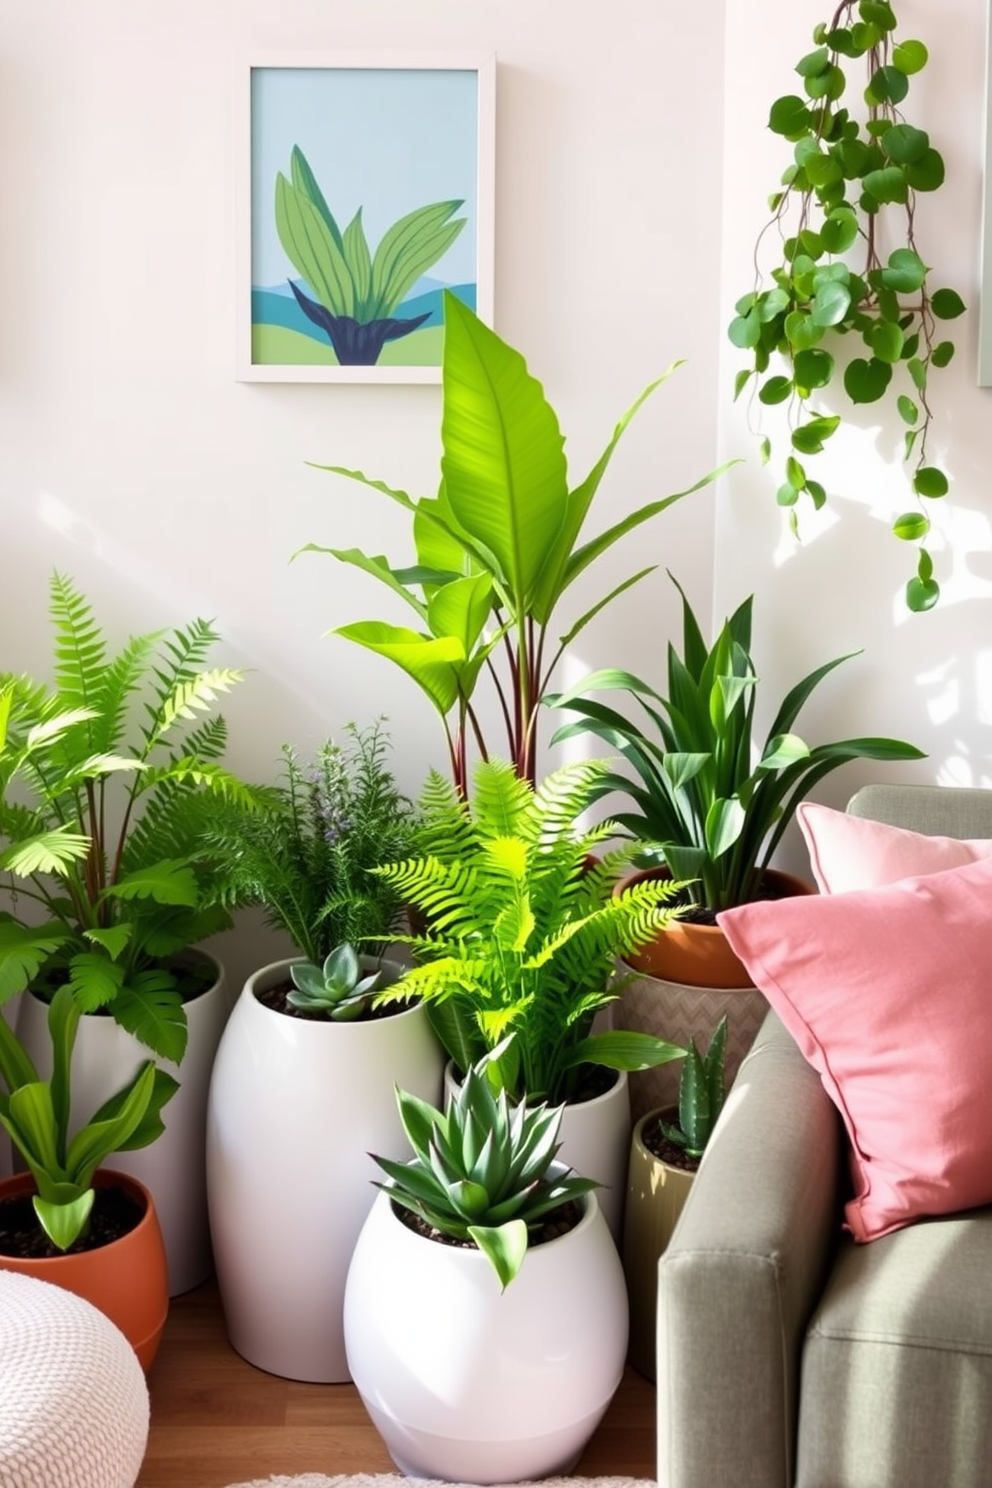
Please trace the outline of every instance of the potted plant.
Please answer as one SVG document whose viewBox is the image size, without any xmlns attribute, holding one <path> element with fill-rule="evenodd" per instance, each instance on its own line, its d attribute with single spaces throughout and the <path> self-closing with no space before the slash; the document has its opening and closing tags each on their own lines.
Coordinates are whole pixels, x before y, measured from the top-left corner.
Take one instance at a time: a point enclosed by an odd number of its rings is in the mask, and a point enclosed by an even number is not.
<svg viewBox="0 0 992 1488">
<path fill-rule="evenodd" d="M 270 923 L 287 932 L 299 952 L 250 975 L 221 1037 L 209 1091 L 206 1149 L 209 1205 L 217 1276 L 230 1341 L 253 1364 L 284 1377 L 326 1382 L 348 1380 L 342 1321 L 344 1287 L 351 1251 L 374 1197 L 369 1151 L 400 1152 L 404 1143 L 393 1093 L 396 1082 L 425 1099 L 440 1098 L 444 1058 L 423 1006 L 400 999 L 376 1008 L 374 995 L 403 976 L 400 961 L 384 956 L 404 909 L 400 894 L 373 870 L 393 856 L 415 852 L 418 826 L 415 808 L 398 790 L 387 760 L 388 739 L 380 721 L 363 730 L 349 724 L 345 743 L 326 741 L 311 764 L 286 748 L 284 779 L 272 791 L 267 808 L 252 813 L 218 804 L 208 833 L 227 860 L 238 898 L 261 906 Z"/>
<path fill-rule="evenodd" d="M 618 990 L 610 981 L 615 956 L 635 949 L 670 923 L 673 885 L 646 881 L 617 896 L 613 891 L 632 857 L 632 846 L 602 850 L 616 831 L 612 821 L 588 829 L 578 825 L 609 765 L 599 760 L 561 766 L 534 788 L 506 760 L 477 761 L 471 801 L 435 771 L 421 797 L 423 820 L 421 855 L 377 870 L 425 919 L 423 932 L 406 936 L 416 962 L 398 988 L 379 993 L 379 1000 L 413 996 L 429 1004 L 433 1025 L 459 1074 L 490 1053 L 489 1074 L 515 1100 L 566 1102 L 562 1149 L 569 1164 L 605 1185 L 601 1206 L 618 1235 L 629 1137 L 627 1073 L 679 1058 L 683 1050 L 651 1035 L 594 1028 L 594 1020 L 614 1003 Z"/>
<path fill-rule="evenodd" d="M 492 682 L 506 731 L 505 754 L 525 779 L 535 782 L 538 707 L 562 652 L 607 603 L 652 571 L 654 564 L 623 580 L 557 636 L 550 627 L 566 591 L 585 570 L 627 533 L 717 477 L 715 470 L 686 490 L 652 501 L 592 538 L 583 538 L 583 525 L 616 446 L 635 413 L 674 368 L 649 385 L 619 422 L 603 454 L 580 484 L 570 490 L 563 439 L 556 414 L 519 352 L 503 341 L 452 293 L 446 291 L 442 372 L 441 483 L 438 495 L 419 499 L 340 465 L 319 467 L 360 482 L 390 497 L 411 514 L 416 558 L 395 567 L 383 556 L 308 544 L 302 551 L 327 553 L 372 575 L 406 602 L 416 619 L 407 627 L 371 620 L 338 627 L 336 633 L 396 663 L 427 695 L 443 723 L 454 783 L 467 789 L 469 739 L 484 759 L 489 752 L 472 698 L 483 671 Z"/>
<path fill-rule="evenodd" d="M 222 968 L 195 945 L 232 922 L 225 904 L 224 864 L 207 850 L 201 829 L 206 802 L 216 794 L 248 802 L 252 792 L 219 763 L 227 740 L 223 718 L 211 715 L 216 700 L 241 680 L 240 670 L 205 666 L 218 634 L 208 621 L 132 637 L 113 654 L 88 602 L 68 577 L 55 573 L 50 584 L 50 612 L 54 634 L 54 690 L 10 673 L 0 677 L 0 870 L 9 875 L 12 912 L 0 913 L 0 1003 L 23 991 L 17 1016 L 18 1035 L 37 1067 L 47 1074 L 51 1053 L 46 1024 L 47 1006 L 58 987 L 68 984 L 84 1016 L 77 1036 L 71 1130 L 131 1076 L 151 1051 L 182 1081 L 160 1141 L 121 1158 L 121 1166 L 152 1188 L 166 1241 L 173 1294 L 205 1280 L 211 1268 L 202 1155 L 209 1069 L 227 1010 Z"/>
<path fill-rule="evenodd" d="M 574 1176 L 556 1158 L 560 1109 L 511 1103 L 505 1090 L 494 1092 L 485 1068 L 472 1067 L 443 1113 L 399 1090 L 396 1100 L 414 1158 L 408 1164 L 377 1158 L 387 1176 L 358 1239 L 347 1279 L 344 1332 L 353 1376 L 371 1418 L 400 1470 L 414 1477 L 483 1483 L 536 1479 L 570 1470 L 602 1416 L 621 1378 L 627 1335 L 627 1311 L 622 1268 L 588 1179 Z"/>
<path fill-rule="evenodd" d="M 682 881 L 683 913 L 666 934 L 633 951 L 625 959 L 638 974 L 625 984 L 620 1019 L 627 1026 L 661 1028 L 679 1041 L 708 1040 L 722 1015 L 729 1012 L 733 1034 L 727 1070 L 732 1079 L 768 1007 L 714 921 L 719 910 L 760 897 L 803 891 L 804 885 L 771 869 L 771 860 L 799 804 L 819 781 L 850 759 L 905 761 L 923 758 L 922 751 L 905 742 L 883 737 L 858 737 L 812 746 L 792 731 L 802 708 L 816 687 L 851 656 L 841 656 L 820 666 L 792 687 L 778 708 L 763 744 L 754 739 L 758 673 L 751 652 L 752 597 L 748 597 L 724 623 L 709 648 L 686 596 L 678 585 L 683 610 L 682 652 L 670 642 L 667 653 L 667 685 L 664 693 L 623 670 L 596 671 L 548 702 L 577 716 L 555 732 L 555 741 L 587 733 L 615 750 L 628 771 L 608 771 L 597 784 L 596 795 L 622 791 L 633 809 L 616 812 L 614 819 L 635 843 L 640 875 L 669 874 Z M 676 1084 L 662 1072 L 638 1078 L 633 1093 L 635 1115 L 674 1100 Z M 636 713 L 612 706 L 591 695 L 605 692 L 625 693 L 636 705 Z"/>
<path fill-rule="evenodd" d="M 904 432 L 904 457 L 911 465 L 916 508 L 895 518 L 892 532 L 903 541 L 920 542 L 916 572 L 906 586 L 906 606 L 916 612 L 932 608 L 940 593 L 925 540 L 931 525 L 926 509 L 949 490 L 947 474 L 933 463 L 929 442 L 934 406 L 930 389 L 931 372 L 949 364 L 956 348 L 941 326 L 966 309 L 956 289 L 933 286 L 932 271 L 916 239 L 918 194 L 938 191 L 945 181 L 944 161 L 925 130 L 911 123 L 904 106 L 914 78 L 928 66 L 928 49 L 919 39 L 896 39 L 898 21 L 892 0 L 842 0 L 828 19 L 814 27 L 812 48 L 795 64 L 796 82 L 770 105 L 768 126 L 789 152 L 779 187 L 769 200 L 772 216 L 756 243 L 754 283 L 736 304 L 729 338 L 751 361 L 737 376 L 736 396 L 749 386 L 763 409 L 786 406 L 788 450 L 777 495 L 796 532 L 798 503 L 805 500 L 818 510 L 828 498 L 825 488 L 807 472 L 807 461 L 821 453 L 843 424 L 837 393 L 856 405 L 888 404 Z M 765 436 L 762 455 L 769 459 L 772 445 Z"/>
<path fill-rule="evenodd" d="M 90 1301 L 117 1324 L 135 1349 L 146 1373 L 154 1359 L 169 1308 L 165 1248 L 150 1190 L 131 1177 L 102 1167 L 112 1154 L 139 1149 L 158 1139 L 163 1131 L 161 1110 L 179 1088 L 173 1077 L 147 1058 L 132 1079 L 70 1137 L 72 1055 L 82 1013 L 69 985 L 61 985 L 48 1008 L 47 1023 L 52 1052 L 52 1077 L 44 1080 L 4 1019 L 0 1017 L 0 1121 L 27 1171 L 0 1181 L 0 1269 L 19 1271 L 67 1288 Z"/>
<path fill-rule="evenodd" d="M 721 1018 L 703 1055 L 691 1039 L 681 1071 L 678 1105 L 646 1112 L 635 1124 L 631 1142 L 623 1229 L 623 1262 L 630 1308 L 629 1359 L 640 1372 L 654 1381 L 656 1369 L 657 1265 L 677 1223 L 702 1157 L 724 1105 L 726 1089 L 727 1016 Z"/>
</svg>

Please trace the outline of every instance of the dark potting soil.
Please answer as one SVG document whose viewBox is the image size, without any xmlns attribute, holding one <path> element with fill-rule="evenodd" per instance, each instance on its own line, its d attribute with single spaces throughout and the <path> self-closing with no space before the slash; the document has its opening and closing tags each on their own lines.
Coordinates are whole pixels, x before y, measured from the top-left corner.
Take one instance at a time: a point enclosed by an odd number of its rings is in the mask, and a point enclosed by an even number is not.
<svg viewBox="0 0 992 1488">
<path fill-rule="evenodd" d="M 26 1259 L 54 1258 L 66 1254 L 75 1254 L 103 1247 L 133 1231 L 144 1217 L 144 1206 L 122 1187 L 109 1186 L 97 1188 L 87 1231 L 65 1253 L 54 1246 L 42 1229 L 34 1210 L 30 1193 L 0 1200 L 0 1255 Z"/>
<path fill-rule="evenodd" d="M 677 1169 L 687 1172 L 695 1172 L 698 1168 L 700 1159 L 687 1153 L 685 1149 L 669 1139 L 665 1134 L 662 1125 L 662 1119 L 669 1120 L 667 1116 L 663 1118 L 659 1116 L 645 1123 L 641 1131 L 641 1139 L 646 1147 L 656 1158 Z"/>
<path fill-rule="evenodd" d="M 536 1246 L 554 1240 L 574 1229 L 579 1223 L 583 1215 L 582 1205 L 570 1199 L 547 1215 L 529 1231 L 529 1245 Z M 401 1222 L 414 1232 L 428 1239 L 454 1248 L 473 1249 L 477 1248 L 472 1240 L 463 1240 L 440 1232 L 410 1210 L 393 1202 L 393 1212 Z"/>
<path fill-rule="evenodd" d="M 334 1021 L 321 1012 L 294 1007 L 288 1000 L 289 994 L 295 990 L 292 981 L 288 980 L 265 990 L 254 989 L 255 999 L 271 1010 L 289 1017 L 324 1023 Z M 411 1004 L 410 1000 L 395 1002 L 376 1008 L 366 1004 L 359 1016 L 348 1021 L 358 1023 L 378 1020 L 394 1016 L 408 1009 Z"/>
</svg>

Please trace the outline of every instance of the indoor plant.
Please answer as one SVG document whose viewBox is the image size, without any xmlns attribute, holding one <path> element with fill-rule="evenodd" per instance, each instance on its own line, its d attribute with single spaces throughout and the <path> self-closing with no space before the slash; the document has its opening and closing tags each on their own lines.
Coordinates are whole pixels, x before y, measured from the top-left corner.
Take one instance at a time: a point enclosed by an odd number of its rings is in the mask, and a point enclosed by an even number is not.
<svg viewBox="0 0 992 1488">
<path fill-rule="evenodd" d="M 53 1057 L 51 1078 L 44 1080 L 4 1019 L 0 1016 L 0 1120 L 27 1172 L 0 1182 L 0 1269 L 15 1269 L 68 1287 L 106 1312 L 128 1337 L 147 1371 L 153 1361 L 168 1309 L 166 1261 L 161 1231 L 150 1192 L 134 1180 L 102 1167 L 112 1154 L 144 1147 L 162 1134 L 161 1110 L 178 1088 L 174 1078 L 148 1058 L 131 1080 L 70 1136 L 71 1064 L 81 1012 L 70 988 L 63 983 L 48 1008 L 47 1021 Z"/>
<path fill-rule="evenodd" d="M 674 886 L 659 882 L 638 884 L 620 896 L 613 891 L 634 850 L 632 844 L 598 854 L 616 831 L 611 821 L 589 829 L 576 825 L 609 767 L 602 761 L 579 762 L 558 768 L 534 788 L 506 760 L 477 761 L 470 802 L 439 774 L 432 774 L 422 795 L 422 855 L 378 870 L 425 917 L 423 932 L 406 936 L 415 960 L 399 988 L 379 994 L 380 1001 L 399 995 L 426 1000 L 436 1030 L 459 1073 L 498 1048 L 488 1065 L 489 1077 L 517 1100 L 567 1102 L 564 1155 L 573 1166 L 604 1183 L 603 1207 L 618 1233 L 620 1198 L 629 1132 L 626 1073 L 679 1058 L 683 1050 L 647 1034 L 593 1029 L 594 1018 L 616 1001 L 617 987 L 610 984 L 614 957 L 636 947 L 669 924 Z M 595 1157 L 577 1147 L 573 1124 L 595 1119 L 591 1134 L 601 1138 L 604 1150 Z M 584 1098 L 590 1094 L 607 1102 L 612 1114 L 606 1129 Z M 593 1080 L 604 1071 L 620 1072 L 620 1079 Z"/>
<path fill-rule="evenodd" d="M 933 414 L 928 392 L 931 369 L 947 366 L 955 351 L 938 324 L 956 318 L 966 307 L 953 288 L 933 288 L 930 268 L 916 242 L 917 193 L 938 191 L 944 180 L 944 161 L 924 130 L 909 123 L 902 106 L 915 76 L 928 64 L 928 48 L 918 39 L 896 41 L 897 18 L 892 0 L 841 0 L 830 18 L 814 28 L 814 48 L 796 63 L 797 84 L 771 104 L 768 127 L 790 147 L 790 158 L 770 205 L 773 216 L 756 244 L 754 285 L 737 303 L 729 339 L 751 357 L 751 365 L 737 376 L 737 395 L 750 383 L 762 405 L 788 404 L 790 447 L 777 497 L 797 531 L 796 505 L 804 495 L 818 508 L 827 500 L 824 485 L 807 475 L 806 460 L 820 453 L 843 422 L 836 398 L 840 386 L 853 404 L 890 404 L 905 435 L 905 459 L 912 462 L 916 510 L 900 515 L 892 525 L 897 538 L 924 541 L 931 525 L 925 506 L 948 491 L 947 474 L 933 463 L 928 444 Z M 930 553 L 920 546 L 916 573 L 905 588 L 908 607 L 916 612 L 929 609 L 940 597 Z M 768 241 L 776 244 L 776 255 L 765 254 Z"/>
<path fill-rule="evenodd" d="M 753 597 L 748 597 L 724 623 L 709 648 L 682 588 L 682 652 L 669 642 L 665 693 L 627 672 L 597 671 L 548 702 L 578 716 L 555 733 L 555 741 L 586 732 L 617 751 L 630 772 L 610 771 L 596 784 L 596 795 L 622 791 L 634 809 L 615 813 L 615 821 L 634 839 L 642 874 L 666 872 L 685 882 L 686 911 L 666 934 L 628 954 L 626 959 L 641 975 L 625 986 L 620 1020 L 633 1026 L 658 1017 L 671 1038 L 709 1039 L 721 1015 L 731 1010 L 732 1046 L 728 1063 L 732 1079 L 765 1011 L 764 999 L 751 988 L 746 998 L 721 994 L 700 1000 L 700 1022 L 693 1021 L 692 999 L 679 990 L 676 1011 L 662 1005 L 664 983 L 698 988 L 745 989 L 751 980 L 714 922 L 719 910 L 773 893 L 802 891 L 797 880 L 784 880 L 768 865 L 800 802 L 821 779 L 850 759 L 905 761 L 924 757 L 913 745 L 883 737 L 858 737 L 812 747 L 792 731 L 804 703 L 824 678 L 851 656 L 838 657 L 815 669 L 787 692 L 761 745 L 753 738 L 759 675 L 750 651 Z M 672 1100 L 675 1082 L 639 1076 L 635 1092 L 635 1114 Z M 629 694 L 639 709 L 635 716 L 589 695 L 609 691 Z"/>
<path fill-rule="evenodd" d="M 285 779 L 273 790 L 268 807 L 253 814 L 219 805 L 209 831 L 225 856 L 239 897 L 260 905 L 272 925 L 285 930 L 299 952 L 250 975 L 224 1030 L 214 1064 L 207 1115 L 207 1174 L 214 1256 L 229 1337 L 237 1350 L 257 1366 L 287 1377 L 327 1382 L 349 1378 L 341 1323 L 344 1287 L 351 1251 L 374 1197 L 370 1151 L 401 1152 L 403 1139 L 393 1092 L 397 1082 L 427 1100 L 440 1098 L 444 1057 L 422 1005 L 399 1000 L 373 1010 L 365 978 L 379 974 L 378 988 L 398 981 L 404 968 L 384 955 L 403 906 L 399 893 L 373 868 L 416 847 L 417 813 L 397 788 L 386 758 L 387 737 L 378 722 L 364 731 L 349 725 L 347 743 L 325 742 L 311 765 L 285 750 Z"/>
<path fill-rule="evenodd" d="M 397 1098 L 414 1159 L 409 1164 L 379 1159 L 390 1181 L 375 1202 L 356 1244 L 347 1282 L 345 1324 L 349 1363 L 368 1412 L 401 1470 L 414 1476 L 486 1483 L 538 1478 L 570 1469 L 597 1424 L 621 1378 L 627 1333 L 627 1312 L 621 1265 L 588 1180 L 574 1176 L 555 1160 L 559 1110 L 510 1103 L 504 1090 L 495 1095 L 483 1068 L 472 1067 L 443 1114 L 400 1091 Z"/>
<path fill-rule="evenodd" d="M 630 1360 L 643 1375 L 655 1379 L 657 1275 L 658 1259 L 666 1247 L 680 1215 L 704 1151 L 723 1108 L 726 1094 L 726 1070 L 727 1016 L 721 1018 L 703 1055 L 691 1039 L 682 1067 L 677 1108 L 656 1109 L 641 1116 L 635 1124 L 631 1142 L 623 1230 L 623 1261 L 630 1307 Z"/>
<path fill-rule="evenodd" d="M 203 1140 L 208 1074 L 227 1008 L 221 967 L 194 945 L 228 924 L 222 862 L 207 851 L 201 829 L 206 802 L 215 794 L 249 802 L 253 793 L 219 764 L 227 736 L 222 717 L 208 717 L 217 699 L 241 679 L 240 670 L 204 667 L 218 634 L 208 621 L 132 637 L 113 655 L 89 605 L 68 577 L 55 573 L 50 583 L 50 612 L 54 633 L 54 689 L 8 673 L 0 679 L 0 868 L 9 878 L 13 913 L 0 914 L 0 1003 L 24 990 L 17 1016 L 18 1035 L 37 1067 L 46 1074 L 51 1058 L 45 1007 L 59 985 L 68 985 L 84 1016 L 77 1036 L 70 1130 L 130 1077 L 151 1051 L 182 1079 L 162 1139 L 120 1159 L 120 1166 L 152 1188 L 166 1241 L 173 1293 L 202 1282 L 211 1269 L 203 1165 Z"/>
<path fill-rule="evenodd" d="M 558 635 L 550 630 L 561 600 L 575 579 L 622 536 L 717 476 L 712 472 L 687 490 L 648 503 L 593 538 L 581 539 L 584 522 L 618 441 L 635 413 L 668 373 L 649 386 L 620 421 L 602 455 L 582 482 L 570 491 L 562 436 L 557 417 L 520 353 L 505 343 L 451 292 L 444 292 L 445 324 L 442 371 L 441 482 L 438 496 L 419 499 L 339 465 L 319 467 L 359 481 L 387 495 L 412 515 L 415 562 L 395 567 L 382 556 L 309 544 L 303 551 L 326 552 L 371 574 L 406 602 L 416 618 L 413 628 L 373 620 L 338 627 L 337 633 L 393 660 L 427 694 L 442 720 L 455 784 L 467 788 L 469 734 L 483 758 L 488 752 L 473 704 L 474 689 L 484 669 L 492 679 L 506 731 L 505 754 L 525 778 L 535 781 L 536 722 L 539 704 L 562 651 L 607 603 L 652 570 L 653 564 L 617 585 Z"/>
</svg>

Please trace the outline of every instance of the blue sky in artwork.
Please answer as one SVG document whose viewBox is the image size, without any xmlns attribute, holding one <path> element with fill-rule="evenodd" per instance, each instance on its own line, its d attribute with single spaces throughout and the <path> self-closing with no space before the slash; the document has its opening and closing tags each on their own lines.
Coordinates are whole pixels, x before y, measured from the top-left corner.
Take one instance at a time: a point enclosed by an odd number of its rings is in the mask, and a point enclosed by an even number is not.
<svg viewBox="0 0 992 1488">
<path fill-rule="evenodd" d="M 252 284 L 277 287 L 293 272 L 278 240 L 273 217 L 276 173 L 288 175 L 293 144 L 300 146 L 342 231 L 359 207 L 372 253 L 385 231 L 403 214 L 434 201 L 465 198 L 465 206 L 456 214 L 469 220 L 445 256 L 429 272 L 449 283 L 476 281 L 476 198 L 478 74 L 472 69 L 300 68 L 260 67 L 251 70 Z"/>
</svg>

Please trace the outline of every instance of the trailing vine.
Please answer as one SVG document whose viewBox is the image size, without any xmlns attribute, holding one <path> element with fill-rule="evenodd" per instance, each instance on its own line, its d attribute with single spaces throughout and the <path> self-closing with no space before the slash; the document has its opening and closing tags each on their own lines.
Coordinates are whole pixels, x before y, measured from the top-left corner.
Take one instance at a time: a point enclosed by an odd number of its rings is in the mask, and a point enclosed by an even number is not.
<svg viewBox="0 0 992 1488">
<path fill-rule="evenodd" d="M 822 484 L 808 475 L 805 460 L 822 452 L 843 421 L 831 407 L 830 390 L 841 383 L 852 404 L 891 402 L 904 426 L 904 458 L 910 464 L 917 509 L 898 515 L 891 528 L 898 539 L 919 543 L 916 570 L 906 587 L 906 604 L 915 613 L 931 609 L 940 593 L 926 539 L 931 527 L 926 504 L 947 494 L 949 479 L 928 453 L 933 413 L 928 395 L 931 371 L 949 364 L 956 349 L 939 325 L 960 315 L 966 307 L 955 289 L 931 287 L 931 270 L 916 247 L 915 218 L 917 193 L 938 191 L 945 178 L 944 161 L 926 133 L 908 122 L 902 109 L 912 79 L 929 61 L 927 47 L 919 40 L 895 41 L 897 19 L 889 0 L 841 0 L 831 19 L 813 30 L 814 48 L 795 65 L 804 91 L 778 97 L 770 108 L 769 128 L 793 146 L 793 158 L 769 204 L 772 213 L 755 246 L 755 285 L 736 305 L 729 331 L 731 343 L 750 354 L 752 364 L 736 375 L 735 398 L 753 380 L 760 405 L 788 404 L 790 445 L 777 498 L 798 535 L 797 506 L 804 497 L 820 510 L 828 496 Z M 863 119 L 845 105 L 852 62 L 865 71 Z M 781 259 L 765 278 L 759 262 L 768 232 L 778 232 Z M 858 338 L 849 355 L 837 339 L 845 336 Z M 771 440 L 762 439 L 762 458 L 771 459 Z"/>
</svg>

